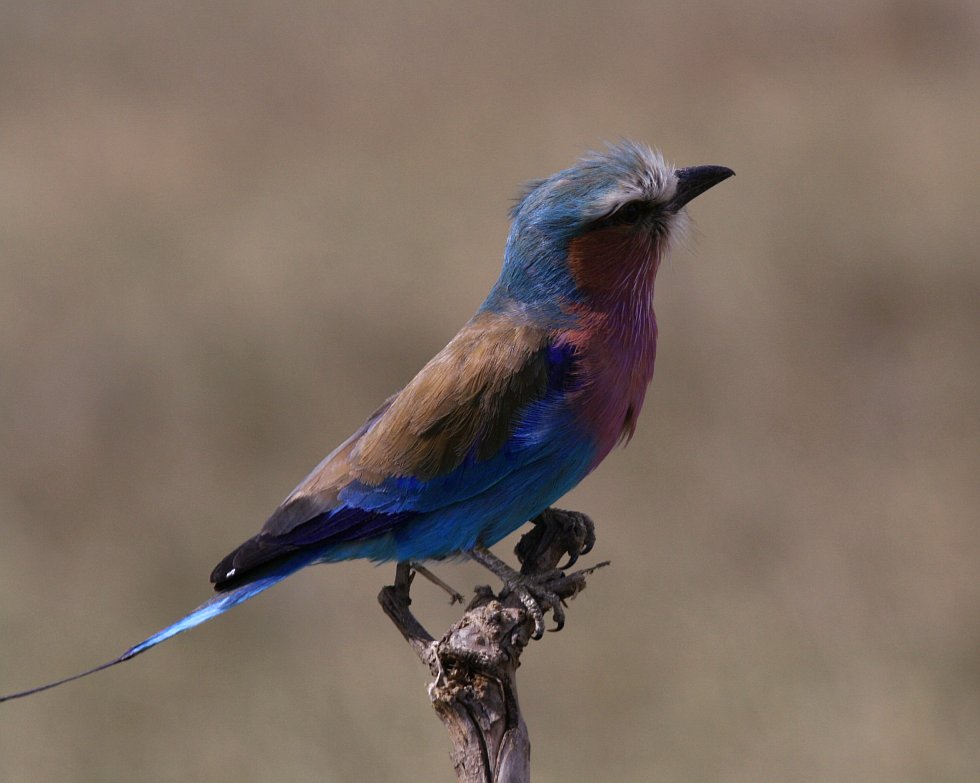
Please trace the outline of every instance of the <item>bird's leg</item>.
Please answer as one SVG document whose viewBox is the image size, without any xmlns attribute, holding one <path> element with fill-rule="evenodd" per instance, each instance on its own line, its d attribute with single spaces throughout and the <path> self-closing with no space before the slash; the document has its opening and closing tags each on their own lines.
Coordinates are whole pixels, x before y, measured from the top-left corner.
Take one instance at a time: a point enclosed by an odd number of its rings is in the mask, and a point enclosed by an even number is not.
<svg viewBox="0 0 980 783">
<path fill-rule="evenodd" d="M 391 587 L 395 598 L 407 608 L 411 603 L 411 599 L 410 592 L 412 583 L 414 580 L 414 574 L 410 563 L 406 562 L 399 562 L 396 566 L 396 574 L 394 583 Z"/>
<path fill-rule="evenodd" d="M 540 639 L 545 631 L 544 612 L 551 608 L 556 624 L 556 631 L 563 627 L 565 618 L 560 596 L 548 587 L 550 582 L 562 576 L 561 572 L 553 569 L 542 573 L 522 574 L 511 567 L 483 546 L 476 546 L 467 553 L 472 559 L 485 567 L 498 577 L 504 584 L 505 592 L 514 592 L 534 622 L 535 630 L 532 638 Z"/>
<path fill-rule="evenodd" d="M 586 515 L 580 512 L 553 508 L 548 508 L 532 520 L 534 528 L 522 536 L 514 551 L 522 564 L 521 572 L 526 574 L 553 567 L 556 562 L 552 550 L 556 542 L 560 545 L 560 549 L 569 555 L 569 561 L 559 568 L 563 570 L 572 567 L 581 555 L 589 553 L 594 546 L 596 539 L 594 522 Z"/>
<path fill-rule="evenodd" d="M 435 650 L 436 644 L 435 640 L 414 616 L 409 608 L 411 604 L 410 590 L 414 575 L 411 566 L 408 562 L 399 562 L 396 567 L 395 583 L 383 588 L 378 597 L 384 611 L 409 643 L 423 662 L 427 664 L 435 674 L 439 668 Z"/>
<path fill-rule="evenodd" d="M 445 591 L 450 597 L 450 605 L 464 602 L 464 596 L 449 585 L 426 567 L 415 561 L 410 561 L 408 564 L 412 571 L 422 576 L 433 584 Z"/>
</svg>

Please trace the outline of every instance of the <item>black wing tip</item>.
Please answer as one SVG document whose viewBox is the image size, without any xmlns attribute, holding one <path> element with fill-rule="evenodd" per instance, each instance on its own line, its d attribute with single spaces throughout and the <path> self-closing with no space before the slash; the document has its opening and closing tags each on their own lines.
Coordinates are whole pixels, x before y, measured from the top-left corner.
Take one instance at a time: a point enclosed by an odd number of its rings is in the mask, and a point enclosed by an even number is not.
<svg viewBox="0 0 980 783">
<path fill-rule="evenodd" d="M 235 550 L 220 561 L 215 567 L 209 577 L 211 583 L 213 584 L 216 591 L 220 591 L 224 583 L 230 579 L 234 579 L 235 570 L 233 563 L 235 556 L 239 550 Z"/>
<path fill-rule="evenodd" d="M 264 561 L 263 555 L 269 553 L 261 540 L 260 534 L 246 541 L 222 559 L 213 570 L 210 576 L 210 581 L 218 593 L 231 589 L 245 581 L 245 576 Z"/>
<path fill-rule="evenodd" d="M 284 545 L 260 534 L 245 542 L 224 558 L 211 573 L 210 580 L 216 592 L 222 593 L 262 577 L 275 570 L 293 555 L 301 547 Z"/>
</svg>

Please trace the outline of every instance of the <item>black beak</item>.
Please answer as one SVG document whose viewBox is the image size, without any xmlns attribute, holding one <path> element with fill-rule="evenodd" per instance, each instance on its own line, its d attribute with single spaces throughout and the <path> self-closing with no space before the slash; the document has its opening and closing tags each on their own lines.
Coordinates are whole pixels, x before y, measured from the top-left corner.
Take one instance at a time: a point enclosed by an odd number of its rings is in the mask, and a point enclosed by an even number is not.
<svg viewBox="0 0 980 783">
<path fill-rule="evenodd" d="M 722 181 L 734 175 L 734 171 L 726 167 L 711 165 L 698 166 L 678 169 L 675 172 L 678 182 L 676 193 L 672 201 L 667 205 L 667 209 L 676 212 L 686 205 L 687 203 Z"/>
</svg>

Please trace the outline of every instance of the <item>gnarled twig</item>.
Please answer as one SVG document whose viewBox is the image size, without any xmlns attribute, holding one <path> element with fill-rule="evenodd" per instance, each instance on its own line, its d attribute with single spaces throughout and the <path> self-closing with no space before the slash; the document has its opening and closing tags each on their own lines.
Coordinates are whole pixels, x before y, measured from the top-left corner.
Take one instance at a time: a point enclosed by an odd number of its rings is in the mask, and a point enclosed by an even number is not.
<svg viewBox="0 0 980 783">
<path fill-rule="evenodd" d="M 378 599 L 386 613 L 436 679 L 428 687 L 433 706 L 449 732 L 453 748 L 451 754 L 459 783 L 525 783 L 530 780 L 530 742 L 517 697 L 516 674 L 521 654 L 534 633 L 534 623 L 518 596 L 505 591 L 498 595 L 486 586 L 480 587 L 460 618 L 439 641 L 429 634 L 410 611 L 410 588 L 414 575 L 411 564 L 402 563 L 397 566 L 395 584 L 382 589 Z M 592 520 L 577 512 L 549 509 L 534 520 L 535 527 L 522 537 L 515 550 L 522 564 L 521 573 L 528 576 L 549 575 L 545 587 L 564 602 L 585 588 L 587 576 L 607 562 L 569 574 L 554 571 L 567 554 L 566 568 L 591 549 L 595 539 Z M 541 606 L 546 611 L 555 607 Z"/>
</svg>

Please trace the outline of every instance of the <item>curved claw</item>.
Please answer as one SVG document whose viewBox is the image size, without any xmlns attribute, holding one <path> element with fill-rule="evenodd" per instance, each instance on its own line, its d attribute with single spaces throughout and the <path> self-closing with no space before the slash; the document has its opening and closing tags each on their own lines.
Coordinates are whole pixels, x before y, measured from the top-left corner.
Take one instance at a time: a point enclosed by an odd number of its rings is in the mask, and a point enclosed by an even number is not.
<svg viewBox="0 0 980 783">
<path fill-rule="evenodd" d="M 533 639 L 541 639 L 545 631 L 544 612 L 546 607 L 552 611 L 558 630 L 564 626 L 564 613 L 560 597 L 554 590 L 549 588 L 549 583 L 563 575 L 561 571 L 555 570 L 532 574 L 523 574 L 516 571 L 485 548 L 479 546 L 469 551 L 469 556 L 500 578 L 504 585 L 505 591 L 515 594 L 534 623 Z"/>
<path fill-rule="evenodd" d="M 562 601 L 560 600 L 553 606 L 553 615 L 556 624 L 554 628 L 548 630 L 551 632 L 559 632 L 564 628 L 565 622 L 565 615 Z"/>
<path fill-rule="evenodd" d="M 561 630 L 565 623 L 565 616 L 560 597 L 542 584 L 543 580 L 520 575 L 517 579 L 505 581 L 505 588 L 516 594 L 527 612 L 533 620 L 535 628 L 532 636 L 536 641 L 542 638 L 546 629 L 545 625 L 543 604 L 547 605 L 551 610 L 556 623 L 555 631 Z"/>
<path fill-rule="evenodd" d="M 590 517 L 583 513 L 555 508 L 548 508 L 533 520 L 536 527 L 526 538 L 528 543 L 522 548 L 525 539 L 519 544 L 518 555 L 525 564 L 550 548 L 557 538 L 568 556 L 568 561 L 558 567 L 561 571 L 568 569 L 577 563 L 581 555 L 591 552 L 596 542 L 595 526 Z"/>
<path fill-rule="evenodd" d="M 534 632 L 531 637 L 537 640 L 542 638 L 545 630 L 544 616 L 543 611 L 537 601 L 529 593 L 522 591 L 515 591 L 517 594 L 526 611 L 532 617 L 534 624 Z"/>
<path fill-rule="evenodd" d="M 595 525 L 591 518 L 583 514 L 582 517 L 582 521 L 585 526 L 585 541 L 580 551 L 581 555 L 589 554 L 593 549 L 596 543 Z"/>
<path fill-rule="evenodd" d="M 556 568 L 563 571 L 569 569 L 576 564 L 581 554 L 572 552 L 573 553 L 569 553 L 569 557 L 567 563 L 561 564 Z"/>
</svg>

